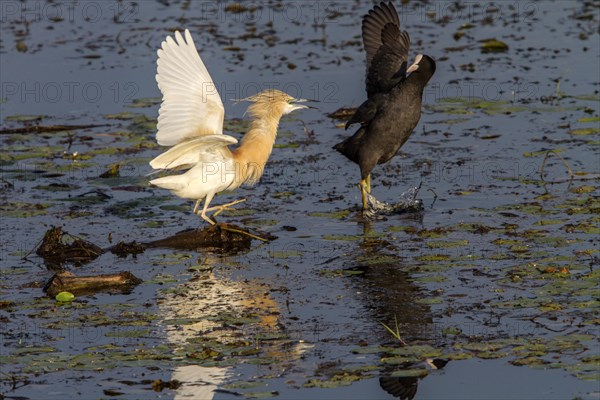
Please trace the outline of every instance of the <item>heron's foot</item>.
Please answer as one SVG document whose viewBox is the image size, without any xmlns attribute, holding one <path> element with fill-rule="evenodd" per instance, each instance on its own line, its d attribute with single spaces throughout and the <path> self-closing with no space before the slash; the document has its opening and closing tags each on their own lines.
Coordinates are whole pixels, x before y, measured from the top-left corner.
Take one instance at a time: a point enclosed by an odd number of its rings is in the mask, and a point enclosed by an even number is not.
<svg viewBox="0 0 600 400">
<path fill-rule="evenodd" d="M 214 220 L 209 217 L 203 211 L 201 212 L 199 211 L 195 213 L 198 215 L 207 222 L 211 225 L 215 225 L 216 224 L 216 220 Z"/>
<path fill-rule="evenodd" d="M 224 211 L 231 209 L 231 207 L 242 202 L 246 202 L 246 199 L 240 199 L 233 202 L 217 206 L 214 206 L 201 211 L 195 210 L 195 213 L 200 216 L 206 221 L 212 225 L 214 225 L 217 223 L 215 217 Z M 206 213 L 210 212 L 214 211 L 211 219 Z"/>
<path fill-rule="evenodd" d="M 213 218 L 217 216 L 224 211 L 227 210 L 231 209 L 231 207 L 242 202 L 246 202 L 246 199 L 238 199 L 240 200 L 233 201 L 233 202 L 218 206 L 214 206 L 206 210 L 209 211 L 216 210 L 213 214 L 212 216 Z"/>
</svg>

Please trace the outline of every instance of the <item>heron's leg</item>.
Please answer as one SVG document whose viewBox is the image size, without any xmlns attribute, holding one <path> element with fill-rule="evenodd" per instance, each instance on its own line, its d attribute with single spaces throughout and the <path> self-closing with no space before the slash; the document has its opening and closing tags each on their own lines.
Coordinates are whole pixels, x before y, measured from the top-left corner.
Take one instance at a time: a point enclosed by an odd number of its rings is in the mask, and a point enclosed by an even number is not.
<svg viewBox="0 0 600 400">
<path fill-rule="evenodd" d="M 371 178 L 370 174 L 369 174 L 366 179 L 366 189 L 367 193 L 371 194 Z"/>
<path fill-rule="evenodd" d="M 214 218 L 224 211 L 232 206 L 242 202 L 246 201 L 246 199 L 241 199 L 222 205 L 211 207 L 205 211 L 212 211 L 216 210 L 216 211 L 213 215 Z"/>
<path fill-rule="evenodd" d="M 212 225 L 215 225 L 216 223 L 206 215 L 206 212 L 210 210 L 208 207 L 209 204 L 212 200 L 214 196 L 214 193 L 210 193 L 206 196 L 205 200 L 204 207 L 200 215 L 203 219 Z M 198 204 L 200 200 L 198 200 L 197 204 L 198 206 Z"/>
<path fill-rule="evenodd" d="M 363 211 L 368 209 L 367 194 L 367 183 L 365 179 L 363 179 L 362 181 L 361 179 L 360 185 L 361 193 L 362 197 Z"/>
<path fill-rule="evenodd" d="M 198 199 L 196 203 L 195 204 L 193 211 L 194 214 L 197 214 L 198 213 L 198 209 L 201 201 L 201 199 Z"/>
</svg>

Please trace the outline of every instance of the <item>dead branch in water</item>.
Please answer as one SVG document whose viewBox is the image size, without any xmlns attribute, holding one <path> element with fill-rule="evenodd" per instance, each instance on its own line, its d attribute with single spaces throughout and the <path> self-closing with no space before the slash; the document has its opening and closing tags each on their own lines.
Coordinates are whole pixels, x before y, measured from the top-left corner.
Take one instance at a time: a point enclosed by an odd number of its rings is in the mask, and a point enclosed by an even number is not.
<svg viewBox="0 0 600 400">
<path fill-rule="evenodd" d="M 116 274 L 108 274 L 92 276 L 77 276 L 67 271 L 63 271 L 55 274 L 44 286 L 44 290 L 49 296 L 54 297 L 61 292 L 69 292 L 75 295 L 81 295 L 92 294 L 100 292 L 123 293 L 128 293 L 137 285 L 143 281 L 129 272 L 123 272 Z"/>
</svg>

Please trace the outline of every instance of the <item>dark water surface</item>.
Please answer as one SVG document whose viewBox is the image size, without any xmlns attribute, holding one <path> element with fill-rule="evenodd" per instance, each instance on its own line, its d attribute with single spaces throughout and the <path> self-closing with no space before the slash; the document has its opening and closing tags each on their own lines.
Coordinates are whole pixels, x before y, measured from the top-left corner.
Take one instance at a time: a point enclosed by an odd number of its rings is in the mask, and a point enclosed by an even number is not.
<svg viewBox="0 0 600 400">
<path fill-rule="evenodd" d="M 320 398 L 394 398 L 379 385 L 382 376 L 416 388 L 416 399 L 550 399 L 599 398 L 598 198 L 599 156 L 599 11 L 597 2 L 408 2 L 397 6 L 412 40 L 411 59 L 419 52 L 432 55 L 438 68 L 424 95 L 424 114 L 413 136 L 390 163 L 373 170 L 373 191 L 379 200 L 396 203 L 408 189 L 419 185 L 425 211 L 364 222 L 359 212 L 358 168 L 330 148 L 348 134 L 328 114 L 342 107 L 357 107 L 365 98 L 360 19 L 371 8 L 371 2 L 257 2 L 240 7 L 228 2 L 159 1 L 75 2 L 4 1 L 0 3 L 0 108 L 2 129 L 59 125 L 105 125 L 100 127 L 52 132 L 2 134 L 1 171 L 0 394 L 9 398 Z M 147 184 L 148 162 L 162 150 L 153 142 L 160 94 L 154 80 L 157 48 L 171 30 L 189 28 L 225 103 L 228 133 L 240 138 L 246 104 L 231 102 L 272 86 L 296 96 L 320 100 L 319 109 L 301 111 L 283 119 L 275 148 L 260 185 L 217 197 L 214 205 L 244 197 L 249 201 L 222 215 L 221 220 L 270 232 L 279 239 L 234 256 L 158 249 L 131 258 L 105 254 L 89 264 L 64 267 L 81 276 L 129 271 L 145 281 L 128 294 L 83 296 L 66 305 L 45 296 L 40 286 L 54 273 L 32 253 L 48 228 L 54 225 L 103 247 L 119 241 L 150 241 L 205 224 L 190 213 L 192 204 Z M 483 49 L 488 38 L 507 44 L 496 53 Z M 449 361 L 441 371 L 424 368 L 433 358 Z M 120 177 L 99 177 L 118 162 Z M 382 324 L 401 334 L 398 341 Z M 180 381 L 169 388 L 156 382 Z"/>
</svg>

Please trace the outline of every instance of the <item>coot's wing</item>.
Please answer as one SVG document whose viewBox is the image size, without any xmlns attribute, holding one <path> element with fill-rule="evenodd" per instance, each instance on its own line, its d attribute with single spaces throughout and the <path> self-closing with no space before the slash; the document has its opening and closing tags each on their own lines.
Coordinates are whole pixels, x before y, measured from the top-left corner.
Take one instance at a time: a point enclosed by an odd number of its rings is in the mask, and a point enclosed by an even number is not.
<svg viewBox="0 0 600 400">
<path fill-rule="evenodd" d="M 397 12 L 392 2 L 382 3 L 374 7 L 363 19 L 362 26 L 364 48 L 367 54 L 367 66 L 366 87 L 368 98 L 377 93 L 386 92 L 398 83 L 406 78 L 406 73 L 410 40 L 408 33 L 400 30 L 400 24 Z"/>
<path fill-rule="evenodd" d="M 415 396 L 417 391 L 418 385 L 418 377 L 380 377 L 379 379 L 380 385 L 384 390 L 393 396 L 401 400 L 412 400 Z"/>
</svg>

